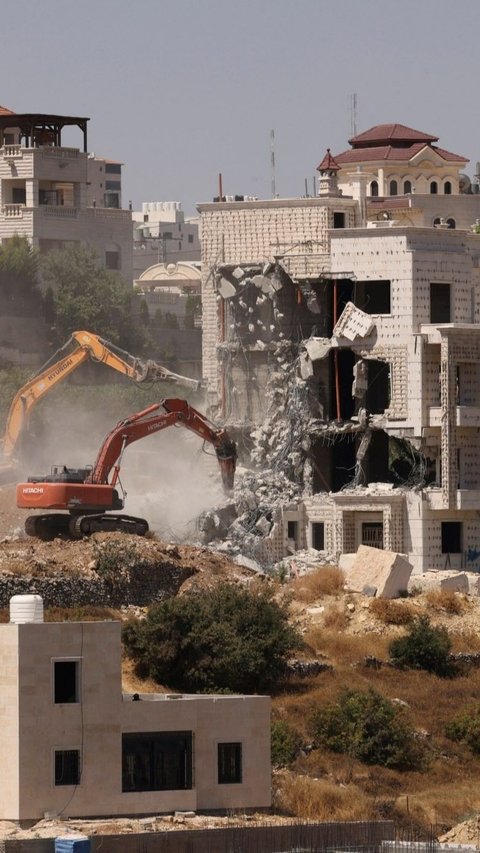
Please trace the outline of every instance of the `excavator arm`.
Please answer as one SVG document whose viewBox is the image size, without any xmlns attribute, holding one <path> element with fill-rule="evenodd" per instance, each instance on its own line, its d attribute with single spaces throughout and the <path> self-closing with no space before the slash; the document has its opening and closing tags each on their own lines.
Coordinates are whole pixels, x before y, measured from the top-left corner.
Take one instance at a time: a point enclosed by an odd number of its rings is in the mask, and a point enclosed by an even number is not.
<svg viewBox="0 0 480 853">
<path fill-rule="evenodd" d="M 198 390 L 201 383 L 196 380 L 176 374 L 151 360 L 143 361 L 118 348 L 113 344 L 88 331 L 75 331 L 65 345 L 52 356 L 39 370 L 17 393 L 12 402 L 7 419 L 5 435 L 3 441 L 3 456 L 5 461 L 12 461 L 20 438 L 31 411 L 37 402 L 88 359 L 105 364 L 138 383 L 164 381 L 175 382 L 183 386 Z"/>
<path fill-rule="evenodd" d="M 89 483 L 115 486 L 118 479 L 122 456 L 125 449 L 131 443 L 175 424 L 180 424 L 212 444 L 215 450 L 221 471 L 223 486 L 228 491 L 233 489 L 237 453 L 235 444 L 223 429 L 217 427 L 184 400 L 177 398 L 167 398 L 119 422 L 104 440 L 91 474 L 87 479 Z M 109 484 L 109 477 L 113 468 L 113 475 Z"/>
</svg>

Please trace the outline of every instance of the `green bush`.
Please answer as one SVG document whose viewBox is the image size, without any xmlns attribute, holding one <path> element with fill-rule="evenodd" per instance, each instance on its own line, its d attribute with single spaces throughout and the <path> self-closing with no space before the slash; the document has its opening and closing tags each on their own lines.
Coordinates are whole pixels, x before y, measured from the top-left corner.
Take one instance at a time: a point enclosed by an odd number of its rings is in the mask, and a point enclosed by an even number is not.
<svg viewBox="0 0 480 853">
<path fill-rule="evenodd" d="M 272 722 L 271 727 L 271 762 L 274 767 L 284 767 L 291 763 L 296 757 L 301 746 L 301 737 L 294 727 L 287 722 L 282 720 L 277 720 Z"/>
<path fill-rule="evenodd" d="M 432 626 L 428 617 L 423 615 L 413 620 L 406 634 L 393 640 L 389 647 L 389 652 L 392 662 L 401 667 L 413 669 L 421 669 L 442 676 L 450 676 L 453 672 L 453 666 L 450 659 L 451 641 L 447 629 L 442 626 L 437 627 Z"/>
<path fill-rule="evenodd" d="M 445 727 L 445 732 L 448 738 L 454 741 L 465 743 L 471 750 L 474 754 L 480 754 L 480 703 L 474 703 L 463 710 Z"/>
<path fill-rule="evenodd" d="M 145 620 L 130 622 L 124 629 L 123 637 L 127 653 L 137 664 L 137 671 L 140 675 L 149 676 L 161 684 L 185 691 L 199 692 L 225 690 L 250 693 L 267 692 L 277 687 L 286 674 L 288 655 L 301 644 L 300 635 L 289 625 L 287 608 L 276 603 L 268 591 L 254 591 L 227 584 L 223 584 L 211 590 L 193 592 L 181 597 L 169 599 L 151 607 Z"/>
<path fill-rule="evenodd" d="M 404 716 L 403 711 L 371 688 L 366 692 L 359 690 L 344 690 L 335 703 L 314 710 L 310 719 L 310 728 L 316 747 L 329 749 L 334 752 L 346 754 L 367 764 L 376 764 L 400 770 L 422 769 L 426 760 L 425 750 L 421 742 L 415 739 L 414 732 Z"/>
</svg>

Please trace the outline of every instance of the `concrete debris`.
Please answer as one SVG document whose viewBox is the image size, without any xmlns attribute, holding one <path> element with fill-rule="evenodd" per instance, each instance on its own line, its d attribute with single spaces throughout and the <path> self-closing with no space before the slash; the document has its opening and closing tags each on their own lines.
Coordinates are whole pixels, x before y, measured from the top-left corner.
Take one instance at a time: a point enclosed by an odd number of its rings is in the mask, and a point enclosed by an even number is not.
<svg viewBox="0 0 480 853">
<path fill-rule="evenodd" d="M 406 557 L 397 553 L 361 545 L 358 549 L 353 564 L 346 577 L 346 588 L 351 591 L 366 593 L 371 590 L 373 586 L 376 590 L 376 597 L 389 598 L 396 598 L 407 589 L 413 567 Z"/>
<path fill-rule="evenodd" d="M 314 371 L 312 362 L 307 353 L 305 354 L 301 354 L 300 359 L 300 374 L 302 378 L 306 380 L 313 375 Z"/>
<path fill-rule="evenodd" d="M 434 589 L 448 590 L 454 592 L 476 595 L 480 595 L 480 577 L 477 573 L 472 573 L 452 571 L 428 571 L 420 575 L 416 575 L 411 578 L 410 587 L 426 591 Z"/>
<path fill-rule="evenodd" d="M 330 339 L 317 337 L 312 337 L 304 341 L 304 345 L 307 351 L 309 358 L 313 361 L 322 360 L 327 356 L 332 347 Z"/>
<path fill-rule="evenodd" d="M 225 299 L 235 296 L 237 292 L 235 286 L 231 282 L 226 279 L 222 277 L 219 282 L 218 286 L 218 290 L 221 296 Z"/>
<path fill-rule="evenodd" d="M 351 302 L 348 301 L 338 321 L 333 330 L 333 336 L 337 338 L 346 338 L 352 342 L 358 337 L 364 338 L 368 336 L 375 327 L 372 317 L 359 309 Z"/>
<path fill-rule="evenodd" d="M 244 278 L 245 272 L 241 267 L 238 267 L 233 270 L 232 275 L 233 277 L 239 281 Z"/>
</svg>

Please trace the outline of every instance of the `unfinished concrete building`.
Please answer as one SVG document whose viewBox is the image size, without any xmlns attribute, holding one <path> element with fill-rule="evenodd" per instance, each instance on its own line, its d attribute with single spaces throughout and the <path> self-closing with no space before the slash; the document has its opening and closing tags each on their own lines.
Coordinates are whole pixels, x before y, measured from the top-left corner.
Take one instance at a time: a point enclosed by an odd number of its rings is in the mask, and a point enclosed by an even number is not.
<svg viewBox="0 0 480 853">
<path fill-rule="evenodd" d="M 480 409 L 480 237 L 473 228 L 463 230 L 424 219 L 433 214 L 429 191 L 415 196 L 417 210 L 424 211 L 418 225 L 386 217 L 368 222 L 370 198 L 365 174 L 360 170 L 349 175 L 352 196 L 343 195 L 336 180 L 340 167 L 328 150 L 321 164 L 318 198 L 202 204 L 204 373 L 208 379 L 211 409 L 243 438 L 244 453 L 255 469 L 242 521 L 256 559 L 275 562 L 297 549 L 314 548 L 326 557 L 352 552 L 361 544 L 407 553 L 415 571 L 463 567 L 480 571 L 480 440 L 478 432 Z M 451 154 L 448 166 L 455 209 L 462 209 L 459 172 L 466 160 Z M 480 197 L 467 195 L 470 223 L 480 214 Z M 423 163 L 439 156 L 424 139 Z M 280 493 L 271 500 L 275 482 Z"/>
</svg>

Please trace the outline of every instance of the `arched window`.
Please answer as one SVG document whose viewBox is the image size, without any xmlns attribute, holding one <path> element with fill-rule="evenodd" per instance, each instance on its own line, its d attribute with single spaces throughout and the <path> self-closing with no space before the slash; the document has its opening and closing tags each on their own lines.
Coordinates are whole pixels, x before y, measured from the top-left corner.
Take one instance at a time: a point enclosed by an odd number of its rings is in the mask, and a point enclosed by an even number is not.
<svg viewBox="0 0 480 853">
<path fill-rule="evenodd" d="M 441 220 L 440 217 L 435 217 L 433 221 L 433 225 L 436 226 L 441 224 Z"/>
<path fill-rule="evenodd" d="M 390 195 L 395 197 L 398 193 L 398 185 L 396 180 L 391 180 L 390 183 Z"/>
<path fill-rule="evenodd" d="M 446 181 L 444 185 L 444 194 L 451 194 L 452 192 L 452 186 L 450 181 Z"/>
<path fill-rule="evenodd" d="M 376 197 L 378 196 L 378 182 L 375 180 L 373 180 L 370 185 L 370 195 Z"/>
<path fill-rule="evenodd" d="M 451 229 L 455 229 L 456 227 L 456 223 L 454 219 L 453 218 L 449 218 L 446 220 L 449 228 Z"/>
<path fill-rule="evenodd" d="M 412 188 L 411 181 L 407 180 L 405 182 L 404 180 L 403 190 L 404 194 L 407 194 L 412 192 Z"/>
<path fill-rule="evenodd" d="M 432 181 L 430 185 L 430 193 L 433 194 L 437 194 L 438 192 L 438 185 L 436 181 Z"/>
</svg>

